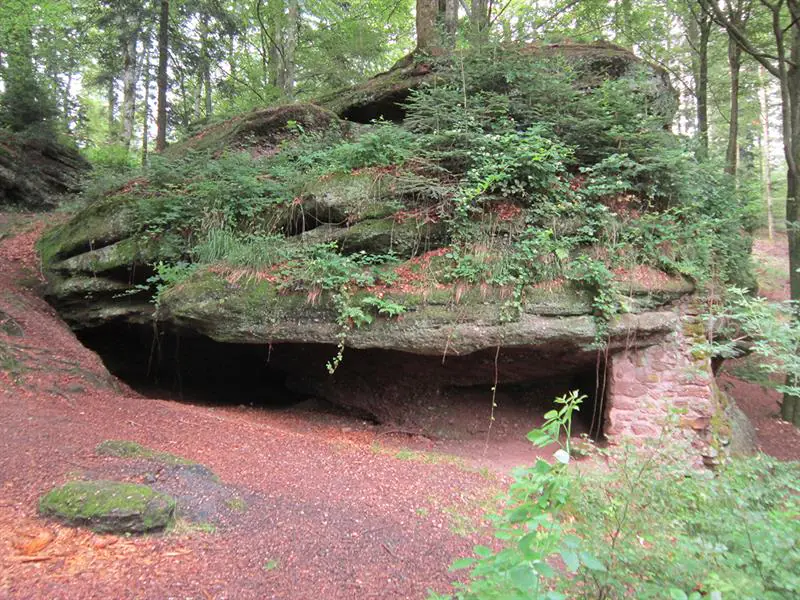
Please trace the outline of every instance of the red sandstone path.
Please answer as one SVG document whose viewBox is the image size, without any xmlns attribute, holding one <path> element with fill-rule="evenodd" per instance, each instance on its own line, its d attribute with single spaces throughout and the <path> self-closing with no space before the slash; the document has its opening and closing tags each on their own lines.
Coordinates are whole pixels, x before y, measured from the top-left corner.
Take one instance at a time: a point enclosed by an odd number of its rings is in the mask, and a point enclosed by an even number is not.
<svg viewBox="0 0 800 600">
<path fill-rule="evenodd" d="M 480 534 L 480 513 L 488 508 L 504 479 L 447 462 L 403 460 L 375 448 L 377 431 L 333 419 L 309 420 L 297 414 L 196 406 L 140 397 L 109 376 L 97 356 L 83 347 L 34 290 L 40 277 L 33 245 L 48 217 L 0 216 L 0 309 L 23 328 L 22 338 L 0 333 L 0 598 L 72 599 L 91 598 L 216 599 L 279 598 L 326 600 L 340 598 L 424 598 L 428 589 L 446 591 L 454 576 L 446 571 L 453 558 L 469 555 Z M 162 536 L 130 537 L 100 536 L 38 519 L 36 501 L 48 488 L 87 473 L 114 470 L 120 459 L 96 457 L 92 449 L 104 439 L 125 439 L 195 460 L 211 468 L 225 484 L 240 491 L 249 504 L 246 510 L 211 532 L 187 528 Z M 758 389 L 748 390 L 743 407 L 756 420 L 763 449 L 782 458 L 800 458 L 798 431 L 774 420 L 775 398 Z M 498 461 L 494 466 L 506 469 L 509 461 Z"/>
</svg>

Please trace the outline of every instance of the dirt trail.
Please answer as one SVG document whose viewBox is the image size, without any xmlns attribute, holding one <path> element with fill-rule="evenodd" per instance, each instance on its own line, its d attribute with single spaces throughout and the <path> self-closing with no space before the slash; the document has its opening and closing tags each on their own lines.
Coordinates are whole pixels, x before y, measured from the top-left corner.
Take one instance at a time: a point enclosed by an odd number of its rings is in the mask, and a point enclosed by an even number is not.
<svg viewBox="0 0 800 600">
<path fill-rule="evenodd" d="M 235 408 L 215 409 L 139 397 L 107 375 L 98 357 L 81 346 L 57 316 L 26 284 L 35 285 L 39 266 L 32 247 L 44 223 L 37 219 L 27 232 L 0 241 L 0 310 L 8 330 L 23 336 L 0 334 L 2 369 L 0 373 L 0 597 L 5 598 L 423 598 L 429 588 L 444 590 L 455 577 L 446 571 L 453 558 L 468 555 L 479 534 L 470 514 L 477 516 L 498 489 L 498 480 L 447 462 L 431 464 L 418 460 L 402 460 L 374 449 L 366 440 L 375 434 L 323 424 L 309 427 L 292 426 L 292 417 Z M 36 516 L 37 499 L 47 488 L 86 473 L 120 472 L 120 459 L 95 457 L 93 449 L 102 439 L 127 439 L 197 461 L 212 469 L 226 485 L 239 491 L 243 502 L 212 526 L 189 525 L 162 537 L 122 538 L 93 535 L 39 520 Z"/>
</svg>

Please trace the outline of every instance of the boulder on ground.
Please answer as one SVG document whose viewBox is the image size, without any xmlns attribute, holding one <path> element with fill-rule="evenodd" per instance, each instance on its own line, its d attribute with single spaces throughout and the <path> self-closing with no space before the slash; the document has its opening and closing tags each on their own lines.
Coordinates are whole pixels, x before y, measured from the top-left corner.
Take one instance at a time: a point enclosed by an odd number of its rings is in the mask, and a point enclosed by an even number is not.
<svg viewBox="0 0 800 600">
<path fill-rule="evenodd" d="M 58 519 L 69 525 L 85 527 L 97 532 L 121 534 L 128 533 L 144 533 L 162 530 L 170 524 L 174 516 L 176 504 L 174 499 L 145 485 L 110 481 L 74 481 L 54 489 L 41 498 L 39 506 L 40 513 L 44 516 Z"/>
</svg>

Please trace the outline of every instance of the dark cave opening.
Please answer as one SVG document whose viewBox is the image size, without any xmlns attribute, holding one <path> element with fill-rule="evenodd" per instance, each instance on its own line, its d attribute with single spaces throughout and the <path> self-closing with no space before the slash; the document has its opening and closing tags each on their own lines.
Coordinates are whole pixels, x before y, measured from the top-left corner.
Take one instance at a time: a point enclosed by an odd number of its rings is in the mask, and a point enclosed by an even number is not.
<svg viewBox="0 0 800 600">
<path fill-rule="evenodd" d="M 326 364 L 336 353 L 335 345 L 287 343 L 270 345 L 218 342 L 186 331 L 158 330 L 151 326 L 114 322 L 76 332 L 82 343 L 99 354 L 109 371 L 144 396 L 209 405 L 250 406 L 266 409 L 287 409 L 300 405 L 382 424 L 394 425 L 443 439 L 464 439 L 481 436 L 490 425 L 500 435 L 519 437 L 543 422 L 543 415 L 554 407 L 553 399 L 576 389 L 588 397 L 577 414 L 574 424 L 575 433 L 599 433 L 603 412 L 597 376 L 604 374 L 604 365 L 597 362 L 597 353 L 572 349 L 489 349 L 461 356 L 424 356 L 394 350 L 346 348 L 343 362 L 334 375 L 327 373 Z"/>
<path fill-rule="evenodd" d="M 354 105 L 342 112 L 341 117 L 345 120 L 360 123 L 367 124 L 379 119 L 395 123 L 402 123 L 406 116 L 406 110 L 404 104 L 410 95 L 410 91 L 406 88 L 398 91 L 394 93 L 385 95 L 373 101 Z"/>
</svg>

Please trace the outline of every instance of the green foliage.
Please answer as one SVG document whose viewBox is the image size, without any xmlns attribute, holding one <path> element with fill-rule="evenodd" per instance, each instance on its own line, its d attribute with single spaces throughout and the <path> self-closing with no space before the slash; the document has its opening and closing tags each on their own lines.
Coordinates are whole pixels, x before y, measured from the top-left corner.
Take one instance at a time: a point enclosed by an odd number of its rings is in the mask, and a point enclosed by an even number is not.
<svg viewBox="0 0 800 600">
<path fill-rule="evenodd" d="M 562 581 L 560 589 L 581 589 L 579 597 L 628 598 L 634 589 L 637 598 L 700 598 L 713 593 L 744 599 L 777 599 L 794 597 L 800 590 L 800 581 L 795 568 L 800 556 L 795 543 L 799 534 L 798 467 L 797 463 L 782 463 L 764 456 L 733 460 L 715 475 L 687 472 L 682 456 L 671 457 L 668 449 L 649 449 L 650 455 L 641 455 L 630 449 L 617 456 L 609 473 L 590 473 L 579 478 L 580 493 L 574 494 L 568 514 L 573 518 L 574 532 L 581 538 L 583 547 L 600 557 L 605 569 L 593 572 L 580 570 L 570 582 Z"/>
<path fill-rule="evenodd" d="M 135 156 L 121 144 L 106 144 L 102 145 L 92 145 L 84 150 L 84 155 L 96 170 L 106 173 L 131 176 L 138 163 Z"/>
<path fill-rule="evenodd" d="M 539 459 L 535 466 L 517 471 L 502 514 L 495 518 L 495 534 L 501 550 L 478 546 L 473 550 L 478 558 L 455 561 L 453 569 L 471 567 L 469 584 L 457 584 L 457 598 L 549 599 L 580 598 L 657 598 L 696 599 L 715 596 L 765 600 L 795 597 L 800 589 L 800 577 L 795 570 L 800 556 L 796 543 L 800 530 L 800 464 L 782 463 L 762 455 L 733 460 L 715 473 L 688 470 L 685 449 L 657 440 L 652 447 L 602 451 L 610 468 L 570 469 L 568 446 L 557 451 L 554 465 Z M 580 398 L 574 393 L 558 400 L 561 408 L 547 413 L 545 425 L 528 436 L 537 446 L 554 443 L 561 432 L 568 433 L 570 417 Z"/>
<path fill-rule="evenodd" d="M 584 398 L 575 391 L 554 400 L 558 408 L 547 413 L 542 427 L 529 433 L 528 438 L 535 446 L 542 448 L 555 444 L 561 446 L 554 454 L 554 464 L 539 458 L 533 467 L 517 469 L 514 473 L 514 483 L 510 486 L 505 511 L 495 519 L 495 536 L 503 545 L 503 549 L 496 552 L 485 546 L 477 546 L 473 549 L 478 559 L 464 559 L 454 562 L 452 569 L 471 568 L 471 582 L 456 595 L 460 598 L 501 599 L 533 599 L 546 598 L 554 600 L 566 597 L 549 589 L 548 581 L 557 574 L 552 564 L 556 556 L 560 556 L 571 573 L 581 568 L 602 570 L 602 566 L 597 559 L 580 549 L 580 540 L 569 534 L 560 519 L 573 493 L 573 484 L 567 474 L 572 416 Z"/>
<path fill-rule="evenodd" d="M 741 356 L 746 348 L 748 352 L 759 359 L 757 368 L 768 377 L 757 380 L 763 384 L 769 384 L 780 392 L 800 396 L 800 385 L 793 379 L 780 384 L 773 381 L 773 375 L 800 374 L 800 322 L 797 318 L 797 305 L 790 302 L 773 302 L 761 297 L 754 297 L 745 290 L 738 288 L 730 288 L 720 303 L 711 305 L 705 317 L 707 327 L 713 334 L 713 339 L 707 343 L 698 345 L 699 350 L 724 358 L 735 358 Z"/>
</svg>

